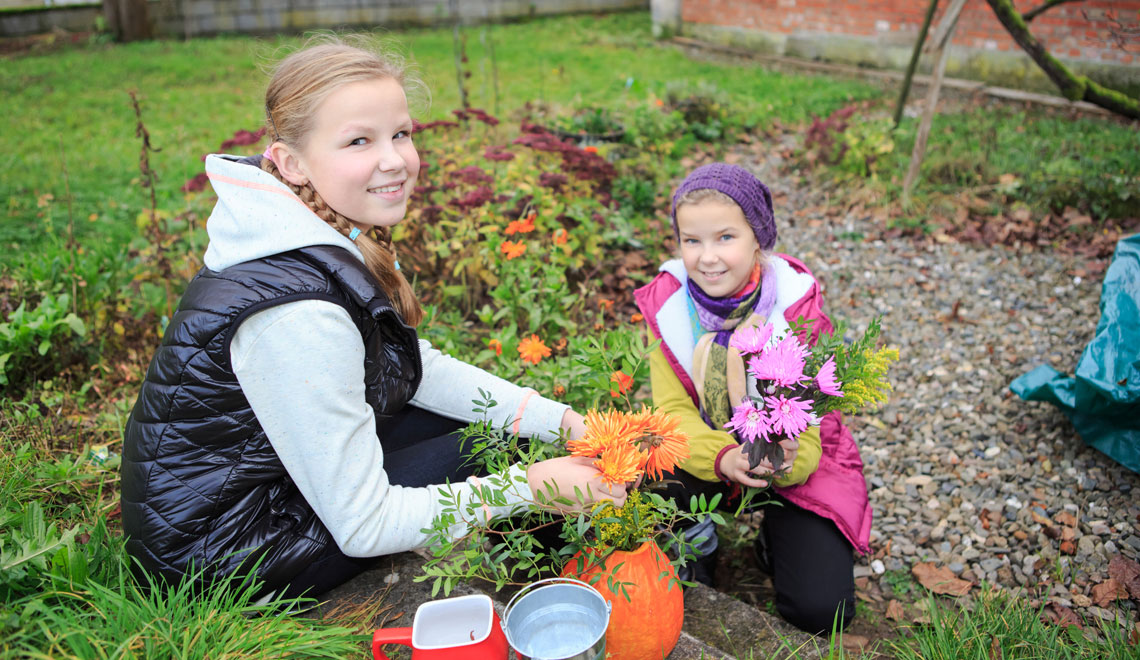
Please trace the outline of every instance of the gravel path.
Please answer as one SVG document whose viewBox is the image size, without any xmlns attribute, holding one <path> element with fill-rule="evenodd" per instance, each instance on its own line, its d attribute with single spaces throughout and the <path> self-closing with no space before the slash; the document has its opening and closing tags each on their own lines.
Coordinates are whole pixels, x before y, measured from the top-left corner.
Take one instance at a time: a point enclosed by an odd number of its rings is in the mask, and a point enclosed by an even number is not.
<svg viewBox="0 0 1140 660">
<path fill-rule="evenodd" d="M 780 172 L 779 150 L 767 149 L 761 156 L 751 152 L 740 160 L 772 187 L 781 236 L 776 249 L 802 258 L 825 287 L 826 310 L 861 332 L 875 315 L 882 315 L 883 340 L 901 351 L 891 374 L 895 389 L 889 405 L 851 425 L 862 452 L 875 519 L 872 534 L 873 556 L 857 559 L 856 575 L 874 581 L 885 571 L 908 571 L 916 562 L 933 562 L 976 584 L 985 581 L 1005 588 L 1028 587 L 1033 600 L 1073 608 L 1080 614 L 1112 619 L 1113 611 L 1096 605 L 1090 588 L 1107 579 L 1110 558 L 1140 559 L 1140 477 L 1083 443 L 1067 419 L 1050 404 L 1024 402 L 1008 391 L 1009 382 L 1043 362 L 1071 374 L 1096 325 L 1102 275 L 1080 278 L 1085 259 L 1046 251 L 1020 253 L 1007 248 L 949 243 L 919 245 L 907 239 L 872 240 L 878 233 L 874 219 L 848 214 L 838 224 L 823 192 L 808 190 Z M 1137 602 L 1120 599 L 1116 604 L 1135 626 Z"/>
</svg>

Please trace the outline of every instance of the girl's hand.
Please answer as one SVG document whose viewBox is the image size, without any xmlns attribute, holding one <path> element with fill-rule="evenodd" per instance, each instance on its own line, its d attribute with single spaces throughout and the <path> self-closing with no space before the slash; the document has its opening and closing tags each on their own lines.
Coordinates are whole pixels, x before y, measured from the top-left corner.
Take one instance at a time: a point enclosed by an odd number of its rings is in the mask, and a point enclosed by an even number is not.
<svg viewBox="0 0 1140 660">
<path fill-rule="evenodd" d="M 528 482 L 536 501 L 540 501 L 564 513 L 574 512 L 588 508 L 598 501 L 611 500 L 615 507 L 622 507 L 626 498 L 626 485 L 608 485 L 601 480 L 600 473 L 593 464 L 593 459 L 581 457 L 565 456 L 539 462 L 531 466 L 527 472 Z M 570 500 L 570 504 L 550 501 L 561 496 Z M 583 499 L 579 500 L 576 495 L 576 487 Z M 553 487 L 553 493 L 548 489 L 548 485 Z"/>
<path fill-rule="evenodd" d="M 720 472 L 731 481 L 744 485 L 762 488 L 767 486 L 770 480 L 761 477 L 774 474 L 775 469 L 769 460 L 762 460 L 755 468 L 749 469 L 748 458 L 742 451 L 731 450 L 725 453 L 720 462 Z M 794 463 L 798 450 L 798 440 L 786 438 L 779 442 L 784 451 L 784 459 L 781 465 L 781 471 L 786 472 Z"/>
<path fill-rule="evenodd" d="M 578 440 L 586 433 L 586 429 L 583 416 L 572 409 L 567 409 L 565 412 L 561 421 L 560 428 L 566 430 L 570 440 Z"/>
<path fill-rule="evenodd" d="M 764 488 L 768 486 L 767 480 L 757 478 L 750 473 L 747 456 L 741 450 L 733 449 L 722 454 L 719 466 L 719 471 L 729 481 L 743 485 L 758 488 Z"/>
</svg>

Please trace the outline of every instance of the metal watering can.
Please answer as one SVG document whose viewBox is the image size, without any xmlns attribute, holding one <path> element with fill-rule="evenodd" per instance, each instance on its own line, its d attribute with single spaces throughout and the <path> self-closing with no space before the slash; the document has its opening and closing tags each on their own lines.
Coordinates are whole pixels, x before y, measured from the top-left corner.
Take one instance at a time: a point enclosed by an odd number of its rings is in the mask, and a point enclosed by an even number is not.
<svg viewBox="0 0 1140 660">
<path fill-rule="evenodd" d="M 603 660 L 605 656 L 605 634 L 609 621 L 611 606 L 598 591 L 588 584 L 571 578 L 552 578 L 538 581 L 523 588 L 512 597 L 504 610 L 504 633 L 520 660 Z"/>
</svg>

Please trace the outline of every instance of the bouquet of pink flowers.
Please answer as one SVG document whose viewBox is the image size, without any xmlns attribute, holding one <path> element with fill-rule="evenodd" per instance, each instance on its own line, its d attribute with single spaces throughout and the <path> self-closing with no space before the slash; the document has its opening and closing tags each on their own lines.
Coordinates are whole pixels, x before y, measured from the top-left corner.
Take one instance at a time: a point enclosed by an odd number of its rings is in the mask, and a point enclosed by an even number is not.
<svg viewBox="0 0 1140 660">
<path fill-rule="evenodd" d="M 755 386 L 734 409 L 733 418 L 724 426 L 740 439 L 752 470 L 763 461 L 768 461 L 777 472 L 784 469 L 784 451 L 779 443 L 786 438 L 796 438 L 833 409 L 853 413 L 869 406 L 875 407 L 886 401 L 891 387 L 885 376 L 890 363 L 898 359 L 898 349 L 874 348 L 880 331 L 879 320 L 875 319 L 861 338 L 849 344 L 844 343 L 845 324 L 839 323 L 831 335 L 821 335 L 814 347 L 808 347 L 802 339 L 810 332 L 810 321 L 794 323 L 783 336 L 777 336 L 771 324 L 737 330 L 728 344 L 746 358 L 747 373 L 755 379 Z"/>
</svg>

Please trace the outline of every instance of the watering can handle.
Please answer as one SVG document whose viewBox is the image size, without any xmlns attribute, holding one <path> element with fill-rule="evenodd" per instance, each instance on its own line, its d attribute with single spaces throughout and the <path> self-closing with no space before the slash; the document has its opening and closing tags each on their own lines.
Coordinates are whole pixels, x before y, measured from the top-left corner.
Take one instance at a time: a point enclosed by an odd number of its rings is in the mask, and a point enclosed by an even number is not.
<svg viewBox="0 0 1140 660">
<path fill-rule="evenodd" d="M 379 629 L 374 632 L 372 643 L 372 651 L 374 660 L 389 660 L 387 655 L 380 650 L 381 645 L 386 644 L 401 644 L 407 646 L 411 645 L 413 628 L 409 627 L 391 628 Z"/>
</svg>

